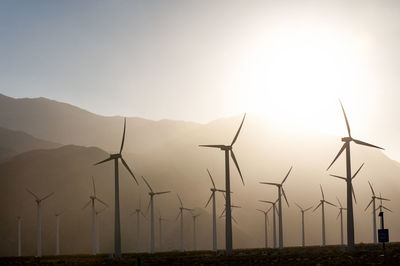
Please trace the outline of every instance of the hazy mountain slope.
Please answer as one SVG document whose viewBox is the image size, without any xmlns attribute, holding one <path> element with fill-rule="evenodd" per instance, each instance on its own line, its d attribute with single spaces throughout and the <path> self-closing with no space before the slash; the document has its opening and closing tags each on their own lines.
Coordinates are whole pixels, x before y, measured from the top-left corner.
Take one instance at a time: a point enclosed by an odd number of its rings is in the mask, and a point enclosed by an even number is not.
<svg viewBox="0 0 400 266">
<path fill-rule="evenodd" d="M 68 104 L 55 101 L 44 98 L 36 98 L 32 99 L 26 98 L 20 99 L 16 99 L 0 94 L 0 126 L 11 129 L 22 131 L 39 138 L 63 144 L 73 144 L 87 146 L 97 146 L 109 151 L 115 151 L 119 149 L 122 134 L 123 124 L 123 119 L 120 117 L 106 117 L 97 115 Z M 169 120 L 153 121 L 140 118 L 127 118 L 127 131 L 136 137 L 126 143 L 126 151 L 139 152 L 145 151 L 169 140 L 177 137 L 200 126 L 200 125 L 190 122 L 173 121 Z"/>
<path fill-rule="evenodd" d="M 47 149 L 59 147 L 60 145 L 55 143 L 43 140 L 38 139 L 27 134 L 23 132 L 10 130 L 5 128 L 0 127 L 0 161 L 13 156 L 17 154 L 31 150 L 38 149 Z"/>
</svg>

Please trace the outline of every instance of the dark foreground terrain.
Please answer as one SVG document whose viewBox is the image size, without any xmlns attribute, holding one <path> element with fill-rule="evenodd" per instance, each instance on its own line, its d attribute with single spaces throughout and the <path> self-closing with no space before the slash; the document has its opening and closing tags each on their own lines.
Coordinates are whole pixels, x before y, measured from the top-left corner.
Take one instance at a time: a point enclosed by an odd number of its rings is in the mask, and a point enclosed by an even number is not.
<svg viewBox="0 0 400 266">
<path fill-rule="evenodd" d="M 339 246 L 317 247 L 316 246 L 303 248 L 298 247 L 286 248 L 281 250 L 275 249 L 251 249 L 235 250 L 232 256 L 224 256 L 222 252 L 215 253 L 210 251 L 174 252 L 162 252 L 153 254 L 141 253 L 123 254 L 122 259 L 118 260 L 112 259 L 109 254 L 105 254 L 93 256 L 89 255 L 77 255 L 45 256 L 40 258 L 30 257 L 6 257 L 0 258 L 0 265 L 297 265 L 386 265 L 400 265 L 400 243 L 392 243 L 387 245 L 385 259 L 383 256 L 381 245 L 363 244 L 358 244 L 355 251 L 352 253 L 343 252 Z"/>
</svg>

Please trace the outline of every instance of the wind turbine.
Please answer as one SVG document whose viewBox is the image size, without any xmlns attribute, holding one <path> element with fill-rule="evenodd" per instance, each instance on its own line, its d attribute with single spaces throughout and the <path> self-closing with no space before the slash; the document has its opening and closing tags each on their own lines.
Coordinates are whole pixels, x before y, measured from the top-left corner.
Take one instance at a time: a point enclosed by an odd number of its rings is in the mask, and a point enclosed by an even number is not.
<svg viewBox="0 0 400 266">
<path fill-rule="evenodd" d="M 354 251 L 354 245 L 355 241 L 354 236 L 354 219 L 353 214 L 352 191 L 353 191 L 352 186 L 351 161 L 350 154 L 350 144 L 353 140 L 357 144 L 371 147 L 381 149 L 383 149 L 379 147 L 353 138 L 352 139 L 349 123 L 345 112 L 342 103 L 340 102 L 341 107 L 343 112 L 347 128 L 348 133 L 348 137 L 343 137 L 342 140 L 344 143 L 343 145 L 334 159 L 327 169 L 328 171 L 334 163 L 344 150 L 346 150 L 346 176 L 347 190 L 346 188 L 347 194 L 347 231 L 348 251 Z"/>
<path fill-rule="evenodd" d="M 109 161 L 114 160 L 115 180 L 115 206 L 114 215 L 115 213 L 114 222 L 114 251 L 116 259 L 121 257 L 121 238 L 120 223 L 119 188 L 119 179 L 118 160 L 120 159 L 122 163 L 134 179 L 137 184 L 139 184 L 135 177 L 128 165 L 122 157 L 122 153 L 124 144 L 126 128 L 126 118 L 124 118 L 124 128 L 123 132 L 122 141 L 119 153 L 115 154 L 110 154 L 109 158 L 101 161 L 93 165 L 98 165 Z"/>
<path fill-rule="evenodd" d="M 196 234 L 196 221 L 197 217 L 201 216 L 199 215 L 201 214 L 195 214 L 197 215 L 192 214 L 193 222 L 193 250 L 197 250 Z"/>
<path fill-rule="evenodd" d="M 100 242 L 99 225 L 99 214 L 103 212 L 103 211 L 107 209 L 107 207 L 103 207 L 101 210 L 97 211 L 96 210 L 95 216 L 96 214 L 96 225 L 95 223 L 96 227 L 96 254 L 99 254 L 100 252 Z"/>
<path fill-rule="evenodd" d="M 39 198 L 38 196 L 28 189 L 26 189 L 35 199 L 37 206 L 37 257 L 40 257 L 41 255 L 41 221 L 40 212 L 41 202 L 54 194 L 54 192 L 51 193 L 42 198 Z"/>
<path fill-rule="evenodd" d="M 210 188 L 211 192 L 211 195 L 205 207 L 207 207 L 211 200 L 212 200 L 213 206 L 212 205 L 213 224 L 213 251 L 217 251 L 217 241 L 216 222 L 216 205 L 215 192 L 225 192 L 225 190 L 221 190 L 216 188 L 215 184 L 211 175 L 208 169 L 207 170 L 208 174 L 211 180 L 213 186 L 214 187 Z"/>
<path fill-rule="evenodd" d="M 91 205 L 92 219 L 92 254 L 95 255 L 96 253 L 96 218 L 95 201 L 97 201 L 104 205 L 104 206 L 108 207 L 108 205 L 103 201 L 96 196 L 96 191 L 94 179 L 92 176 L 93 192 L 94 193 L 90 196 L 88 197 L 90 198 L 88 202 L 83 206 L 82 210 L 86 209 L 89 205 Z"/>
<path fill-rule="evenodd" d="M 321 205 L 322 211 L 322 246 L 324 246 L 326 245 L 325 228 L 325 203 L 336 207 L 336 205 L 325 200 L 323 190 L 321 184 L 320 186 L 322 197 L 322 198 L 317 206 L 313 211 L 313 212 L 316 211 Z"/>
<path fill-rule="evenodd" d="M 60 221 L 60 217 L 63 212 L 59 212 L 61 213 L 55 213 L 56 221 L 56 255 L 60 255 L 60 240 L 59 233 Z"/>
<path fill-rule="evenodd" d="M 343 207 L 338 197 L 337 200 L 338 201 L 340 208 L 339 206 L 339 211 L 338 215 L 336 219 L 338 219 L 340 215 L 340 220 L 341 236 L 341 246 L 345 245 L 344 244 L 343 227 L 343 210 L 347 210 L 348 209 L 344 208 Z"/>
<path fill-rule="evenodd" d="M 244 114 L 242 121 L 238 130 L 231 144 L 229 145 L 198 145 L 201 147 L 219 148 L 225 152 L 225 171 L 226 175 L 225 182 L 225 190 L 227 194 L 226 201 L 225 205 L 227 206 L 226 211 L 226 218 L 225 220 L 226 224 L 225 228 L 226 238 L 226 254 L 231 256 L 232 250 L 232 224 L 231 211 L 230 178 L 229 157 L 229 153 L 238 171 L 244 186 L 244 181 L 238 164 L 235 156 L 233 150 L 233 146 L 237 139 L 241 129 L 246 116 L 246 114 Z"/>
<path fill-rule="evenodd" d="M 276 204 L 278 201 L 278 199 L 273 202 L 271 201 L 262 200 L 258 200 L 261 202 L 268 203 L 272 204 L 273 210 L 273 248 L 275 248 L 277 247 L 276 234 L 276 214 L 277 212 L 279 216 L 278 210 L 276 206 Z"/>
<path fill-rule="evenodd" d="M 163 250 L 162 239 L 162 221 L 169 221 L 166 219 L 162 218 L 161 213 L 158 220 L 159 220 L 159 248 L 161 252 Z"/>
<path fill-rule="evenodd" d="M 272 205 L 268 210 L 264 211 L 259 209 L 256 210 L 262 212 L 264 215 L 264 222 L 265 238 L 265 248 L 268 248 L 268 213 L 271 209 L 272 208 L 274 207 Z"/>
<path fill-rule="evenodd" d="M 151 187 L 143 175 L 142 177 L 144 181 L 148 187 L 150 191 L 149 192 L 150 200 L 149 204 L 150 210 L 150 225 L 151 229 L 150 242 L 150 253 L 154 253 L 155 251 L 155 241 L 154 236 L 155 238 L 154 225 L 154 205 L 153 198 L 155 195 L 159 195 L 163 194 L 170 193 L 170 191 L 156 192 L 153 191 Z"/>
<path fill-rule="evenodd" d="M 313 206 L 310 207 L 306 209 L 304 209 L 299 205 L 296 203 L 295 203 L 298 208 L 300 209 L 302 217 L 302 247 L 305 247 L 305 228 L 304 215 L 306 211 L 310 210 Z"/>
<path fill-rule="evenodd" d="M 141 200 L 139 197 L 139 206 L 136 210 L 135 208 L 135 212 L 131 213 L 132 216 L 132 214 L 136 214 L 136 216 L 137 224 L 136 222 L 137 230 L 137 235 L 136 233 L 137 239 L 137 252 L 138 252 L 142 251 L 140 249 L 140 215 L 142 215 L 145 219 L 146 217 L 141 209 Z"/>
<path fill-rule="evenodd" d="M 382 201 L 383 200 L 389 201 L 391 200 L 379 197 L 376 196 L 372 186 L 370 182 L 368 181 L 372 194 L 371 200 L 365 209 L 365 212 L 371 204 L 372 203 L 373 212 L 372 210 L 373 225 L 373 238 L 374 244 L 377 244 L 377 236 L 376 219 L 376 204 L 375 200 L 378 199 Z"/>
<path fill-rule="evenodd" d="M 177 194 L 180 204 L 179 211 L 180 209 L 180 211 L 178 215 L 175 220 L 177 220 L 179 217 L 180 215 L 180 250 L 183 251 L 184 251 L 184 238 L 183 221 L 183 212 L 184 210 L 188 211 L 192 211 L 194 209 L 185 208 L 183 205 L 181 198 Z"/>
<path fill-rule="evenodd" d="M 277 186 L 278 190 L 278 197 L 279 221 L 279 248 L 283 248 L 283 233 L 282 210 L 281 195 L 283 192 L 283 195 L 288 206 L 289 208 L 289 205 L 283 186 L 284 183 L 288 177 L 293 167 L 293 165 L 289 170 L 282 182 L 280 183 L 260 182 L 260 184 L 264 184 Z"/>
<path fill-rule="evenodd" d="M 21 229 L 22 231 L 22 220 L 20 216 L 17 217 L 18 227 L 18 256 L 20 257 L 22 254 L 21 242 L 22 234 Z"/>
<path fill-rule="evenodd" d="M 383 212 L 383 209 L 387 210 L 391 212 L 392 212 L 391 210 L 384 206 L 383 205 L 383 200 L 390 201 L 390 199 L 382 198 L 381 193 L 379 197 L 380 200 L 380 204 L 377 208 L 376 210 L 378 210 L 379 208 L 380 212 Z"/>
</svg>

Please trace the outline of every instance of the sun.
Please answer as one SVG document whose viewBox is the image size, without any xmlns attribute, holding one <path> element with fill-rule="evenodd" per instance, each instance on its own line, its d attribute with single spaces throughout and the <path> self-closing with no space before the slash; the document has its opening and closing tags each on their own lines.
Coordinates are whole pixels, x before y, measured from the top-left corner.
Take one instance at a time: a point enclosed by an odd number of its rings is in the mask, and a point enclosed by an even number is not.
<svg viewBox="0 0 400 266">
<path fill-rule="evenodd" d="M 245 106 L 246 110 L 261 113 L 277 121 L 316 130 L 328 131 L 335 134 L 342 132 L 343 126 L 342 118 L 338 113 L 338 98 L 343 98 L 345 102 L 352 102 L 352 108 L 358 95 L 366 88 L 366 76 L 368 72 L 365 53 L 365 48 L 360 40 L 342 34 L 333 30 L 326 31 L 313 25 L 299 27 L 283 30 L 278 30 L 263 41 L 258 43 L 250 54 L 244 61 L 244 65 L 239 84 L 238 95 L 238 102 Z"/>
</svg>

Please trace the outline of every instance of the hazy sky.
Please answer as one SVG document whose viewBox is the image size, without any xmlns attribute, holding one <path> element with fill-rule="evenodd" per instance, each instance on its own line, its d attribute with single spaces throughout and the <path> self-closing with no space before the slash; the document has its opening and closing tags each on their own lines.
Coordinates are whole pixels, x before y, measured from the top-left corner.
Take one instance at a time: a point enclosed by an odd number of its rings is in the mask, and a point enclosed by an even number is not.
<svg viewBox="0 0 400 266">
<path fill-rule="evenodd" d="M 274 120 L 289 124 L 306 126 L 335 134 L 345 134 L 345 129 L 337 99 L 342 99 L 348 112 L 354 136 L 386 147 L 395 158 L 400 159 L 399 126 L 400 38 L 400 1 L 164 1 L 11 1 L 1 0 L 0 7 L 0 92 L 13 97 L 46 97 L 73 104 L 99 114 L 137 116 L 156 120 L 166 118 L 206 122 L 219 117 L 250 111 L 263 113 Z"/>
</svg>

